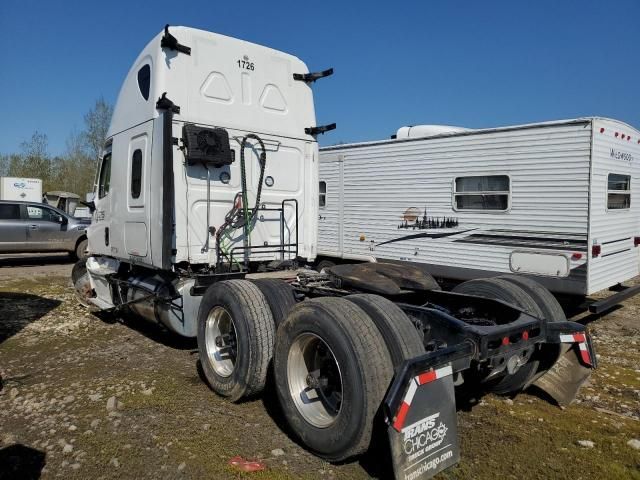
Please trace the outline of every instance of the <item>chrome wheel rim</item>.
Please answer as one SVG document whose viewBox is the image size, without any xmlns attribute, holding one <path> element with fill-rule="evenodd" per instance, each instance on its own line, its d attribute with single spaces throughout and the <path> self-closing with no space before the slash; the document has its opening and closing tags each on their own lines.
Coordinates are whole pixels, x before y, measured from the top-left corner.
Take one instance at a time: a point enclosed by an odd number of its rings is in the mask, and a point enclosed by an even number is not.
<svg viewBox="0 0 640 480">
<path fill-rule="evenodd" d="M 318 336 L 312 333 L 302 333 L 294 340 L 289 350 L 287 366 L 288 383 L 290 394 L 298 411 L 308 423 L 318 428 L 326 428 L 333 424 L 341 411 L 342 405 L 343 387 L 340 366 L 329 346 Z"/>
<path fill-rule="evenodd" d="M 209 363 L 217 374 L 223 377 L 228 377 L 233 373 L 238 355 L 238 350 L 235 325 L 231 316 L 227 310 L 220 306 L 215 306 L 209 313 L 206 321 L 205 340 L 205 346 Z"/>
</svg>

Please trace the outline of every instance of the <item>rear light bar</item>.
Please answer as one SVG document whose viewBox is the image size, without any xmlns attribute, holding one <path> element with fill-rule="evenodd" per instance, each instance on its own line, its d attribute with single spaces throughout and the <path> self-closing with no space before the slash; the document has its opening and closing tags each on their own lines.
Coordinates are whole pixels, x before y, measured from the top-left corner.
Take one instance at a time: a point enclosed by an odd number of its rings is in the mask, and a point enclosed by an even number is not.
<svg viewBox="0 0 640 480">
<path fill-rule="evenodd" d="M 600 256 L 601 252 L 601 245 L 597 244 L 593 244 L 595 245 L 592 245 L 592 257 L 595 257 L 593 258 Z"/>
</svg>

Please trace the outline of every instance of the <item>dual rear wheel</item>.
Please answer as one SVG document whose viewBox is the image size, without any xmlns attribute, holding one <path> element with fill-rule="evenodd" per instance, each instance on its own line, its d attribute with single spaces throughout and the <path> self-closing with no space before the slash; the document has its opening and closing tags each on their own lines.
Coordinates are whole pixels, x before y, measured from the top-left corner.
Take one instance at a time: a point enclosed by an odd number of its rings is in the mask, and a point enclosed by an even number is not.
<svg viewBox="0 0 640 480">
<path fill-rule="evenodd" d="M 202 369 L 212 389 L 222 396 L 235 401 L 258 392 L 264 387 L 267 367 L 272 360 L 277 395 L 283 412 L 293 432 L 310 450 L 331 461 L 340 461 L 368 450 L 376 417 L 396 367 L 405 360 L 425 352 L 418 334 L 407 316 L 394 303 L 375 295 L 357 295 L 340 298 L 322 298 L 289 304 L 291 286 L 279 281 L 271 282 L 267 286 L 242 280 L 215 283 L 205 294 L 200 307 L 198 339 Z M 276 332 L 276 317 L 279 325 Z"/>
</svg>

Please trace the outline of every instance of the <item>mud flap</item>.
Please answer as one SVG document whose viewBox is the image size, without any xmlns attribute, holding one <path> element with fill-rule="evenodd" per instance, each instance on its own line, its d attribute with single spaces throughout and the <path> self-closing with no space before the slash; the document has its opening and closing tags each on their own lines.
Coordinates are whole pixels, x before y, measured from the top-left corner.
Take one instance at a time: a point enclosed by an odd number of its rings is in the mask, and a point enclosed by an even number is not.
<svg viewBox="0 0 640 480">
<path fill-rule="evenodd" d="M 453 374 L 468 367 L 470 352 L 468 345 L 447 348 L 441 352 L 417 358 L 406 364 L 396 376 L 385 401 L 385 410 L 395 478 L 405 480 L 428 479 L 459 462 L 460 456 L 457 434 L 457 421 Z"/>
<path fill-rule="evenodd" d="M 560 335 L 561 349 L 561 354 L 557 362 L 545 373 L 532 383 L 548 394 L 560 405 L 565 406 L 570 404 L 574 399 L 579 389 L 589 377 L 592 371 L 596 366 L 596 359 L 589 335 L 585 333 L 577 333 L 573 334 Z"/>
<path fill-rule="evenodd" d="M 393 422 L 388 428 L 395 478 L 406 480 L 428 479 L 459 462 L 460 454 L 457 439 L 457 430 L 454 388 L 451 365 L 436 370 L 424 373 L 412 378 L 409 382 L 406 394 Z"/>
</svg>

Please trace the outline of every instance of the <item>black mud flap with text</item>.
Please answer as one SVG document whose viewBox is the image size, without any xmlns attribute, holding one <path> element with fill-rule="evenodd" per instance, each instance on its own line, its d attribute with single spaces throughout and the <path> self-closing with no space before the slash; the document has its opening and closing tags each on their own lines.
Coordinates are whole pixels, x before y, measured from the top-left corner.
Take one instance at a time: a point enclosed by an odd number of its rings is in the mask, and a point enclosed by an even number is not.
<svg viewBox="0 0 640 480">
<path fill-rule="evenodd" d="M 428 479 L 459 462 L 460 456 L 457 434 L 457 418 L 453 374 L 468 367 L 470 356 L 470 349 L 465 345 L 450 347 L 439 352 L 414 359 L 405 365 L 397 374 L 385 400 L 385 411 L 394 470 L 396 479 L 409 480 Z"/>
</svg>

